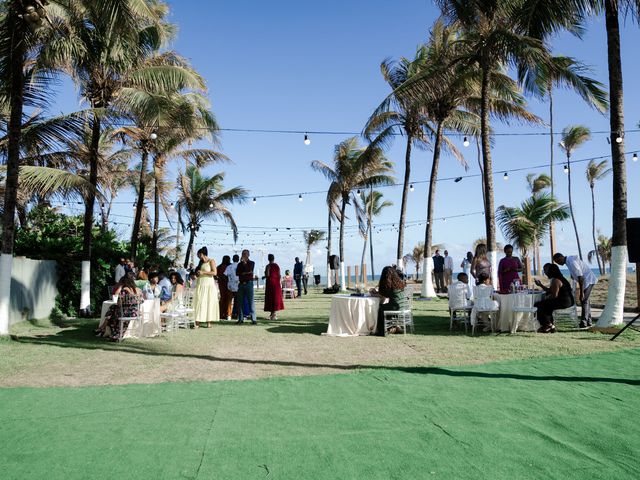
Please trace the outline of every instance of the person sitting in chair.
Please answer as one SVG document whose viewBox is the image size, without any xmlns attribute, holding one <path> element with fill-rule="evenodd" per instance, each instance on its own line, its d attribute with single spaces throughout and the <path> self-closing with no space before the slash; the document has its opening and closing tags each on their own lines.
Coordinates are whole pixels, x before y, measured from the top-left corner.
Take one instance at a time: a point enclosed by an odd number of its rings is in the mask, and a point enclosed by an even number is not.
<svg viewBox="0 0 640 480">
<path fill-rule="evenodd" d="M 370 291 L 371 294 L 381 297 L 379 307 L 375 334 L 379 336 L 385 336 L 384 317 L 384 312 L 402 310 L 406 308 L 407 304 L 404 292 L 405 284 L 403 280 L 399 277 L 395 268 L 391 266 L 383 267 L 380 277 L 378 288 Z"/>
<path fill-rule="evenodd" d="M 535 303 L 534 307 L 537 307 L 537 316 L 540 326 L 537 333 L 556 333 L 556 328 L 554 324 L 553 313 L 554 310 L 569 308 L 574 305 L 575 301 L 572 292 L 571 286 L 561 272 L 557 265 L 548 263 L 543 266 L 543 270 L 545 274 L 551 281 L 549 288 L 545 286 L 538 280 L 535 280 L 535 284 L 543 289 L 547 294 L 546 298 Z"/>
</svg>

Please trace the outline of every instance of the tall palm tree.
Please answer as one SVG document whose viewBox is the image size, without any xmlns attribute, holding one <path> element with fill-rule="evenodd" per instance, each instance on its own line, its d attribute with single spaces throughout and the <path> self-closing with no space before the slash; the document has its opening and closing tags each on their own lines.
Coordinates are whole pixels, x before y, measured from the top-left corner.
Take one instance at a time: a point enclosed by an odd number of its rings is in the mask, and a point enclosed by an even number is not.
<svg viewBox="0 0 640 480">
<path fill-rule="evenodd" d="M 219 173 L 209 177 L 202 176 L 197 167 L 191 165 L 186 167 L 185 172 L 178 175 L 178 191 L 179 197 L 177 203 L 178 218 L 183 232 L 189 231 L 189 240 L 185 256 L 184 267 L 188 267 L 191 251 L 196 236 L 205 220 L 222 218 L 231 228 L 235 242 L 238 237 L 238 228 L 229 207 L 234 204 L 244 203 L 249 192 L 241 187 L 236 187 L 226 190 L 223 185 L 224 173 Z"/>
<path fill-rule="evenodd" d="M 608 52 L 608 64 L 610 111 L 609 120 L 610 120 L 613 193 L 611 255 L 611 274 L 609 282 L 607 299 L 604 310 L 597 323 L 601 327 L 622 322 L 626 283 L 626 271 L 628 258 L 627 251 L 626 227 L 627 207 L 627 187 L 624 139 L 623 87 L 622 66 L 620 47 L 619 10 L 633 17 L 637 22 L 640 17 L 640 7 L 639 2 L 611 0 L 603 0 L 604 5 Z"/>
<path fill-rule="evenodd" d="M 550 176 L 543 173 L 537 175 L 529 172 L 526 177 L 527 186 L 533 197 L 536 196 L 546 189 L 552 187 L 552 181 Z M 533 255 L 534 261 L 533 270 L 535 275 L 538 275 L 541 268 L 540 251 L 540 243 L 536 242 L 533 246 Z M 553 221 L 550 226 L 551 231 L 553 228 Z M 553 194 L 551 194 L 552 198 Z"/>
<path fill-rule="evenodd" d="M 543 42 L 525 34 L 520 22 L 519 9 L 523 8 L 522 2 L 507 2 L 472 0 L 436 0 L 445 18 L 451 23 L 458 23 L 463 33 L 463 41 L 466 47 L 465 52 L 458 61 L 471 65 L 477 65 L 481 70 L 480 105 L 481 141 L 482 145 L 484 194 L 485 198 L 485 226 L 489 255 L 494 268 L 494 276 L 497 275 L 497 262 L 493 181 L 493 170 L 491 154 L 490 127 L 491 104 L 489 99 L 495 71 L 507 66 L 531 66 L 549 62 L 550 55 Z"/>
<path fill-rule="evenodd" d="M 572 203 L 571 172 L 571 156 L 574 150 L 582 145 L 591 138 L 591 133 L 589 127 L 579 125 L 569 126 L 564 128 L 561 136 L 562 140 L 559 144 L 560 148 L 565 152 L 567 159 L 566 169 L 568 182 L 568 190 L 569 206 L 576 239 L 579 256 L 582 260 L 582 253 L 580 241 Z"/>
<path fill-rule="evenodd" d="M 305 244 L 306 248 L 306 252 L 305 267 L 311 264 L 311 250 L 313 246 L 320 242 L 325 238 L 326 232 L 319 230 L 314 229 L 303 232 L 303 237 Z"/>
<path fill-rule="evenodd" d="M 335 146 L 333 166 L 317 160 L 311 163 L 312 169 L 321 173 L 331 182 L 327 193 L 327 203 L 330 210 L 339 203 L 340 236 L 339 245 L 341 287 L 345 290 L 344 231 L 347 205 L 351 203 L 356 189 L 381 185 L 394 184 L 394 178 L 390 175 L 393 170 L 391 162 L 387 161 L 378 142 L 373 142 L 364 148 L 359 147 L 357 137 L 352 137 Z"/>
<path fill-rule="evenodd" d="M 427 113 L 423 99 L 410 98 L 405 95 L 394 95 L 395 91 L 408 80 L 419 73 L 425 65 L 427 58 L 425 46 L 417 48 L 413 61 L 402 56 L 398 62 L 393 62 L 388 59 L 382 62 L 380 68 L 383 78 L 392 87 L 392 92 L 376 109 L 369 119 L 364 129 L 366 137 L 370 138 L 375 134 L 393 135 L 399 133 L 406 135 L 405 160 L 405 166 L 398 232 L 397 253 L 397 266 L 402 267 L 406 213 L 410 185 L 412 148 L 426 148 L 429 143 L 429 138 L 425 131 L 428 120 Z"/>
<path fill-rule="evenodd" d="M 67 33 L 65 42 L 51 42 L 42 49 L 41 54 L 46 61 L 61 63 L 79 87 L 80 96 L 93 109 L 91 149 L 89 168 L 89 180 L 94 186 L 98 184 L 99 143 L 104 122 L 111 118 L 130 114 L 153 95 L 161 95 L 188 88 L 203 89 L 202 79 L 180 65 L 169 65 L 169 60 L 162 66 L 148 60 L 174 36 L 175 28 L 164 20 L 168 12 L 168 6 L 159 0 L 73 0 L 66 3 L 66 20 L 63 31 Z M 90 267 L 93 218 L 95 202 L 94 198 L 87 198 L 85 208 L 80 310 L 90 311 Z"/>
<path fill-rule="evenodd" d="M 381 214 L 384 209 L 393 205 L 393 202 L 386 200 L 383 201 L 383 194 L 379 191 L 370 189 L 369 194 L 363 191 L 361 210 L 363 214 L 363 222 L 359 221 L 360 227 L 360 233 L 363 237 L 364 241 L 363 246 L 363 250 L 360 264 L 361 266 L 361 271 L 364 271 L 365 258 L 366 256 L 367 242 L 369 242 L 370 256 L 371 265 L 370 274 L 373 282 L 375 276 L 374 267 L 373 240 L 373 219 Z"/>
<path fill-rule="evenodd" d="M 612 242 L 611 238 L 601 234 L 602 233 L 598 232 L 597 242 L 594 250 L 589 251 L 587 255 L 587 259 L 591 264 L 594 258 L 600 258 L 602 262 L 603 273 L 606 273 L 606 265 L 607 263 L 611 264 L 612 256 Z"/>
<path fill-rule="evenodd" d="M 540 242 L 540 239 L 547 235 L 551 222 L 565 220 L 569 215 L 569 210 L 567 206 L 559 203 L 548 193 L 541 193 L 527 199 L 518 207 L 499 206 L 497 213 L 497 219 L 505 238 L 516 245 L 526 261 L 533 246 Z M 526 277 L 531 279 L 529 270 Z M 529 264 L 525 261 L 528 269 Z"/>
<path fill-rule="evenodd" d="M 607 168 L 608 164 L 607 160 L 603 160 L 597 163 L 595 160 L 590 160 L 586 170 L 586 177 L 590 187 L 592 203 L 592 233 L 595 255 L 600 274 L 605 274 L 604 265 L 598 254 L 598 248 L 596 240 L 596 224 L 595 201 L 595 195 L 594 190 L 596 181 L 601 180 L 611 173 L 611 168 Z M 588 261 L 592 261 L 590 257 Z"/>
</svg>

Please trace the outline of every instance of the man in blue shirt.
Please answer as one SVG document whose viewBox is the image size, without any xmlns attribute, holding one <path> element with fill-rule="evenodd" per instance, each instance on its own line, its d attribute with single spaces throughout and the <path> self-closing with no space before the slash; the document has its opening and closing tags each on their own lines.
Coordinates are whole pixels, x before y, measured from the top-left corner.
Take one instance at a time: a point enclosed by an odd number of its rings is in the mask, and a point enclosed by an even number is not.
<svg viewBox="0 0 640 480">
<path fill-rule="evenodd" d="M 157 283 L 161 290 L 159 299 L 160 297 L 161 305 L 171 300 L 172 296 L 172 287 L 171 282 L 164 272 L 160 272 L 159 277 L 160 275 L 160 281 Z"/>
<path fill-rule="evenodd" d="M 295 279 L 298 294 L 298 298 L 301 297 L 302 291 L 302 283 L 303 269 L 304 265 L 299 259 L 299 257 L 295 257 L 295 264 L 293 269 L 294 281 Z"/>
</svg>

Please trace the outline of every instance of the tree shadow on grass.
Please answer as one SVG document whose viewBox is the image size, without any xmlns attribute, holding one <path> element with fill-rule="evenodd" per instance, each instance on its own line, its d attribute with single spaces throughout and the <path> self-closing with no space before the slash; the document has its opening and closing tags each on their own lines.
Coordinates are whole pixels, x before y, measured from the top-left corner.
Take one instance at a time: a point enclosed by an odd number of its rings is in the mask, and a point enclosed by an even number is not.
<svg viewBox="0 0 640 480">
<path fill-rule="evenodd" d="M 446 376 L 468 378 L 477 378 L 490 380 L 499 379 L 508 379 L 526 381 L 544 381 L 598 383 L 616 383 L 636 386 L 640 385 L 640 378 L 634 379 L 588 376 L 534 375 L 506 372 L 496 373 L 468 370 L 460 370 L 438 367 L 394 367 L 375 365 L 354 364 L 348 365 L 245 358 L 221 357 L 208 355 L 160 351 L 149 349 L 149 342 L 145 340 L 144 344 L 120 343 L 106 343 L 90 337 L 94 322 L 90 323 L 84 322 L 55 334 L 36 335 L 32 336 L 16 337 L 15 341 L 19 343 L 38 345 L 49 345 L 58 347 L 109 351 L 163 357 L 195 359 L 215 362 L 307 368 L 312 369 L 320 368 L 347 371 L 367 370 L 390 371 L 402 372 L 412 374 Z M 517 363 L 513 368 L 518 368 Z"/>
</svg>

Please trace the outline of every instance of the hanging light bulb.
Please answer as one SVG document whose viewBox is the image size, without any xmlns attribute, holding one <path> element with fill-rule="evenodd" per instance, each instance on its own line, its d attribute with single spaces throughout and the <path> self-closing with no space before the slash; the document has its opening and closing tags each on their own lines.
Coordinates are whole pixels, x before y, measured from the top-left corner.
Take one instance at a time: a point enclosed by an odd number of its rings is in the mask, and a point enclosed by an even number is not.
<svg viewBox="0 0 640 480">
<path fill-rule="evenodd" d="M 308 136 L 309 135 L 305 133 L 304 138 L 304 144 L 306 145 L 310 145 L 311 141 Z"/>
<path fill-rule="evenodd" d="M 454 182 L 457 183 L 461 181 L 462 179 L 462 177 L 458 177 L 454 179 Z"/>
<path fill-rule="evenodd" d="M 150 139 L 152 140 L 156 140 L 158 137 L 157 133 L 153 132 L 150 135 Z"/>
<path fill-rule="evenodd" d="M 639 161 L 638 160 L 638 156 L 637 152 L 635 152 L 632 157 L 632 161 L 635 162 Z"/>
<path fill-rule="evenodd" d="M 617 132 L 616 135 L 617 135 L 615 139 L 616 143 L 620 144 L 621 142 L 622 144 L 622 136 L 621 134 Z"/>
<path fill-rule="evenodd" d="M 564 165 L 563 170 L 566 175 L 569 171 L 569 165 L 568 163 Z"/>
<path fill-rule="evenodd" d="M 361 191 L 358 187 L 356 194 L 357 192 L 357 195 L 360 195 L 361 193 Z"/>
<path fill-rule="evenodd" d="M 213 208 L 213 203 L 210 203 L 209 206 L 209 208 Z"/>
<path fill-rule="evenodd" d="M 412 193 L 414 191 L 414 187 L 412 183 L 409 188 L 409 189 Z"/>
<path fill-rule="evenodd" d="M 503 176 L 503 180 L 507 181 L 509 179 L 508 172 L 505 172 Z"/>
<path fill-rule="evenodd" d="M 255 196 L 252 201 L 253 204 L 256 204 L 257 200 Z"/>
<path fill-rule="evenodd" d="M 468 147 L 470 144 L 470 143 L 467 137 L 465 136 L 463 141 L 463 145 L 464 147 Z"/>
<path fill-rule="evenodd" d="M 302 202 L 303 201 L 303 197 L 302 194 L 299 194 L 298 200 L 300 201 L 298 202 Z"/>
<path fill-rule="evenodd" d="M 446 222 L 447 219 L 445 218 L 447 217 L 443 218 L 443 222 Z"/>
</svg>

